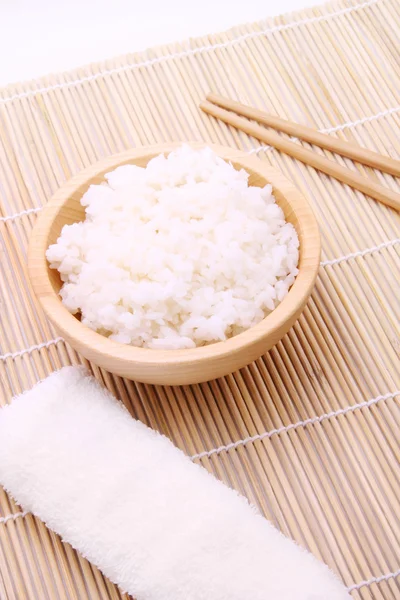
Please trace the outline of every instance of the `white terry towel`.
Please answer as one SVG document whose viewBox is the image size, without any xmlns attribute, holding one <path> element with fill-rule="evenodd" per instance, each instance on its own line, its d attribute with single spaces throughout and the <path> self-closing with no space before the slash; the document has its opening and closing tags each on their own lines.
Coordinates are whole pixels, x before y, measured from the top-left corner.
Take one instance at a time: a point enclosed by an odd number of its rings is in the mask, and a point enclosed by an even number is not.
<svg viewBox="0 0 400 600">
<path fill-rule="evenodd" d="M 350 600 L 346 590 L 337 578 L 313 556 L 282 535 L 243 498 L 217 480 L 204 469 L 194 464 L 166 438 L 131 418 L 127 410 L 81 368 L 66 367 L 39 384 L 32 390 L 14 399 L 11 405 L 0 410 L 0 481 L 24 509 L 32 512 L 102 570 L 105 575 L 139 600 Z"/>
</svg>

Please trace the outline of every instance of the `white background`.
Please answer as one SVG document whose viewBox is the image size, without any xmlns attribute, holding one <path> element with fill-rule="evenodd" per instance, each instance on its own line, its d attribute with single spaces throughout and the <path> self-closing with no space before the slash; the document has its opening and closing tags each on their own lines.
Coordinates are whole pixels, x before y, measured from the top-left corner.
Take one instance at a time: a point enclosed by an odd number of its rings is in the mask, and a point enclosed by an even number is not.
<svg viewBox="0 0 400 600">
<path fill-rule="evenodd" d="M 318 4 L 317 0 L 8 0 L 0 0 L 0 86 L 83 65 L 89 62 L 101 60 L 129 52 L 139 51 L 160 44 L 183 40 L 190 37 L 222 31 L 230 27 Z"/>
</svg>

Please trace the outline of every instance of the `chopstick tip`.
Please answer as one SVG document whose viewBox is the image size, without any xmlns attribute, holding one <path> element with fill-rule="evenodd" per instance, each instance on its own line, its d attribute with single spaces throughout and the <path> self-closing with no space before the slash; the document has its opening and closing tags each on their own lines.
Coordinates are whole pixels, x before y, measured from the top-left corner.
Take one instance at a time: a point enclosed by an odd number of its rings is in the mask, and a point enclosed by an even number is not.
<svg viewBox="0 0 400 600">
<path fill-rule="evenodd" d="M 199 108 L 203 111 L 207 113 L 208 112 L 209 112 L 210 103 L 207 98 L 206 100 L 201 101 L 199 104 Z"/>
</svg>

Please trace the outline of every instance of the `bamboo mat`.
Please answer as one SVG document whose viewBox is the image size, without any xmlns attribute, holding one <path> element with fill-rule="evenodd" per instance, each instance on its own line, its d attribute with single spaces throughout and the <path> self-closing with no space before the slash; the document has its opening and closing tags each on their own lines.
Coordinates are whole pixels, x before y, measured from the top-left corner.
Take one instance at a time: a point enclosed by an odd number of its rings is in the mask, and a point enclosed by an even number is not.
<svg viewBox="0 0 400 600">
<path fill-rule="evenodd" d="M 132 147 L 178 140 L 206 140 L 246 150 L 283 171 L 308 196 L 320 224 L 323 242 L 323 258 L 315 290 L 299 322 L 277 346 L 251 366 L 225 378 L 205 384 L 176 388 L 147 386 L 118 378 L 91 365 L 93 372 L 140 420 L 164 433 L 197 462 L 248 497 L 278 528 L 326 562 L 344 580 L 354 599 L 396 600 L 400 599 L 399 356 L 400 214 L 202 114 L 196 106 L 210 89 L 400 159 L 400 65 L 399 56 L 400 14 L 398 0 L 369 0 L 364 2 L 342 1 L 179 44 L 162 47 L 25 84 L 12 85 L 0 92 L 0 167 L 1 253 L 0 370 L 3 404 L 60 366 L 84 361 L 56 335 L 36 304 L 27 281 L 26 262 L 27 241 L 38 211 L 61 183 L 101 157 Z M 87 600 L 128 598 L 38 520 L 25 513 L 0 491 L 0 598 L 10 600 Z M 337 156 L 330 157 L 398 191 L 396 179 Z"/>
</svg>

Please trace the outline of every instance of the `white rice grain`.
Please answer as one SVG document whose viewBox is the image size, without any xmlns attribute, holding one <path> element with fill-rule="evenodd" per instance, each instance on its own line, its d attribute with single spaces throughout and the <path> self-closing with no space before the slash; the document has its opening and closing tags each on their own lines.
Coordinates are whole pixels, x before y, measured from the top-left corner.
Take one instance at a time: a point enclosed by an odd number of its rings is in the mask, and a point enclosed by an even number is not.
<svg viewBox="0 0 400 600">
<path fill-rule="evenodd" d="M 86 221 L 64 227 L 57 242 L 48 248 L 47 257 L 51 267 L 58 270 L 64 283 L 60 292 L 63 303 L 72 314 L 80 313 L 83 324 L 115 341 L 142 347 L 168 349 L 189 348 L 224 340 L 245 330 L 259 322 L 283 300 L 298 273 L 299 243 L 295 228 L 285 221 L 282 209 L 276 204 L 269 184 L 263 188 L 248 186 L 248 175 L 244 170 L 238 171 L 208 148 L 199 151 L 183 146 L 166 157 L 161 155 L 151 160 L 146 168 L 129 165 L 119 167 L 105 176 L 107 184 L 91 186 L 80 201 L 86 210 Z"/>
</svg>

